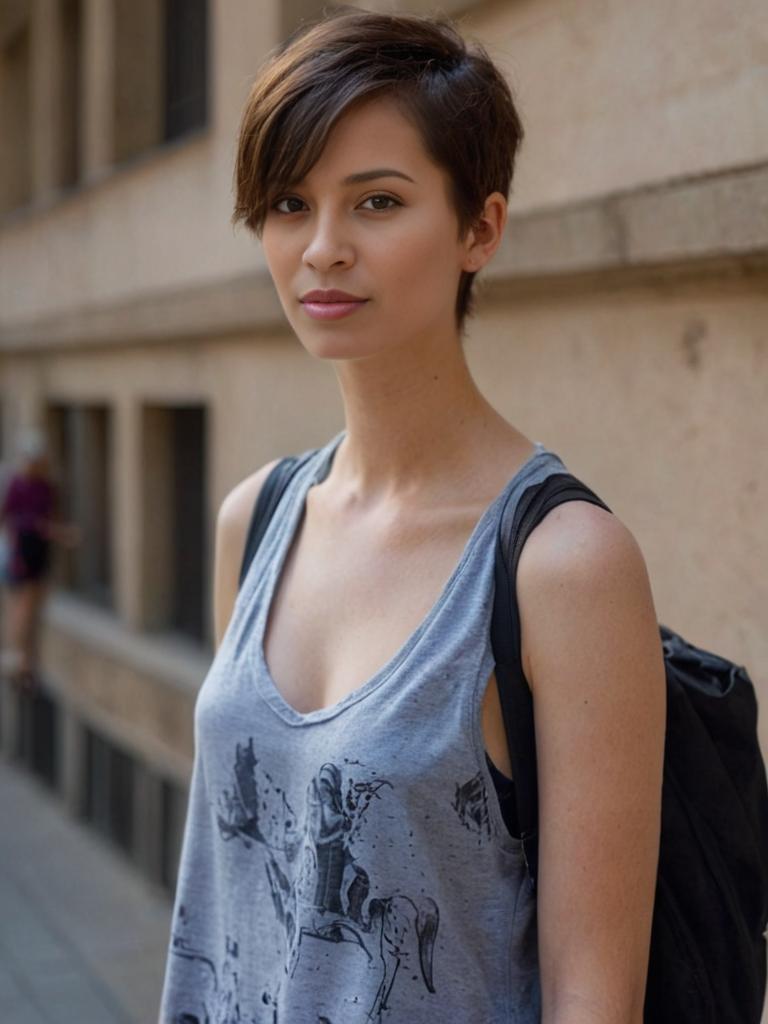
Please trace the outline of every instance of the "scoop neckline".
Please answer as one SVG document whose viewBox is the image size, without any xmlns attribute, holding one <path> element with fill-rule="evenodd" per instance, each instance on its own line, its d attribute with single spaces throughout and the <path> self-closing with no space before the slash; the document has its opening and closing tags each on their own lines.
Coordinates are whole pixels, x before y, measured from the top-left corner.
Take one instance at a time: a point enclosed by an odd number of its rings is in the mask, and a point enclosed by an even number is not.
<svg viewBox="0 0 768 1024">
<path fill-rule="evenodd" d="M 269 706 L 289 725 L 305 726 L 326 721 L 366 697 L 386 681 L 414 650 L 442 608 L 463 572 L 475 547 L 491 520 L 496 509 L 531 465 L 550 451 L 542 442 L 534 441 L 534 450 L 507 482 L 500 493 L 486 506 L 469 536 L 458 560 L 430 609 L 396 652 L 372 675 L 357 687 L 333 704 L 304 713 L 300 712 L 283 697 L 266 659 L 265 646 L 266 626 L 288 555 L 305 511 L 308 491 L 328 473 L 337 449 L 347 431 L 343 430 L 310 462 L 311 468 L 297 486 L 299 493 L 293 495 L 288 522 L 277 546 L 262 593 L 251 653 L 256 670 L 257 688 Z"/>
</svg>

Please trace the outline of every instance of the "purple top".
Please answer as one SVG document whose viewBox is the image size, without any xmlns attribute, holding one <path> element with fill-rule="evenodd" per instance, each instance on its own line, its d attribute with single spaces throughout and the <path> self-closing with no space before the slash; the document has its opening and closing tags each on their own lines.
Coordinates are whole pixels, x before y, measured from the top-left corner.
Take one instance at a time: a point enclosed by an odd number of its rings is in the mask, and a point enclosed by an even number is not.
<svg viewBox="0 0 768 1024">
<path fill-rule="evenodd" d="M 8 524 L 15 531 L 26 530 L 37 530 L 46 535 L 48 534 L 40 521 L 52 518 L 56 495 L 56 485 L 47 478 L 16 473 L 9 482 L 2 505 L 2 513 Z"/>
</svg>

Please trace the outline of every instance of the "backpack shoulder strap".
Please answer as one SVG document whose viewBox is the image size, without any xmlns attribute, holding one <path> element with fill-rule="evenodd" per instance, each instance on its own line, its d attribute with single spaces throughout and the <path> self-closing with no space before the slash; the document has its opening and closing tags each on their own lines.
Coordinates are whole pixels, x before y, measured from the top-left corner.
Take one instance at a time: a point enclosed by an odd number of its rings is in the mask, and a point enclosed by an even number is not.
<svg viewBox="0 0 768 1024">
<path fill-rule="evenodd" d="M 513 775 L 525 862 L 534 889 L 536 885 L 538 853 L 538 795 L 533 698 L 522 668 L 520 645 L 520 624 L 515 585 L 518 562 L 527 537 L 551 509 L 566 501 L 585 500 L 611 511 L 607 505 L 588 487 L 569 473 L 555 473 L 525 489 L 512 514 L 505 504 L 500 519 L 496 543 L 495 566 L 495 595 L 492 616 L 491 639 L 496 665 L 496 674 Z"/>
<path fill-rule="evenodd" d="M 314 449 L 301 456 L 296 455 L 286 456 L 277 463 L 268 475 L 261 488 L 253 509 L 246 538 L 239 576 L 239 587 L 241 587 L 251 563 L 262 540 L 274 512 L 288 484 L 298 470 L 318 449 Z"/>
</svg>

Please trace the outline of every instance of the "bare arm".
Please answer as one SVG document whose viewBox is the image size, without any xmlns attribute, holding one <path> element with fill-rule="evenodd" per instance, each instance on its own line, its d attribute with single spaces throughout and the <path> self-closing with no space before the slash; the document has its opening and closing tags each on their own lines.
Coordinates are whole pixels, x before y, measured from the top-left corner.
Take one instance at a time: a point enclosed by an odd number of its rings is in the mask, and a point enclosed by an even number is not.
<svg viewBox="0 0 768 1024">
<path fill-rule="evenodd" d="M 614 515 L 579 500 L 556 507 L 533 531 L 521 554 L 517 582 L 524 665 L 534 698 L 540 805 L 538 932 L 543 1024 L 642 1024 L 660 833 L 666 694 L 662 649 L 645 561 L 632 534 Z"/>
<path fill-rule="evenodd" d="M 215 534 L 213 580 L 213 607 L 215 644 L 217 649 L 225 633 L 232 614 L 239 587 L 239 575 L 250 519 L 262 486 L 269 473 L 279 460 L 272 460 L 235 486 L 224 498 L 217 515 Z"/>
</svg>

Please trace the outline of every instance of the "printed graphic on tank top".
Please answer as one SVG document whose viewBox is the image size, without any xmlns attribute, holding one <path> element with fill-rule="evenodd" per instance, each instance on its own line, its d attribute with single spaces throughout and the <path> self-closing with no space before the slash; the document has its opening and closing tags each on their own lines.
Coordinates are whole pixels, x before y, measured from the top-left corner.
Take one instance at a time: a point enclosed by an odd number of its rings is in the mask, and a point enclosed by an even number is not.
<svg viewBox="0 0 768 1024">
<path fill-rule="evenodd" d="M 496 527 L 504 498 L 517 501 L 525 486 L 566 469 L 561 459 L 541 443 L 482 514 L 434 605 L 405 643 L 373 676 L 334 705 L 301 714 L 283 699 L 268 669 L 262 646 L 267 615 L 286 556 L 303 516 L 307 490 L 325 476 L 344 430 L 309 457 L 289 483 L 238 594 L 231 620 L 197 697 L 194 716 L 195 752 L 160 1011 L 160 1024 L 433 1024 L 436 1013 L 467 1024 L 533 1024 L 541 1019 L 535 904 L 518 839 L 507 831 L 487 759 L 481 722 L 482 697 L 494 663 L 490 640 Z"/>
</svg>

